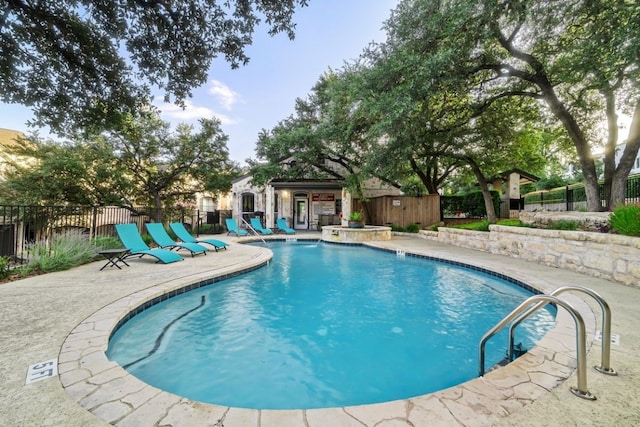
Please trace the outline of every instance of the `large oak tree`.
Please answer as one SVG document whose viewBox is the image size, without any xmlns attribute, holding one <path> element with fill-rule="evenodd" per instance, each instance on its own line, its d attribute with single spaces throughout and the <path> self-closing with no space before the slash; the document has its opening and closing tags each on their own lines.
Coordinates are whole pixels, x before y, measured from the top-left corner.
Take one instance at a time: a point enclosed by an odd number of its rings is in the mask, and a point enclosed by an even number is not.
<svg viewBox="0 0 640 427">
<path fill-rule="evenodd" d="M 53 131 L 62 134 L 78 130 L 93 131 L 117 128 L 130 115 L 148 107 L 150 87 L 158 87 L 165 91 L 166 99 L 180 104 L 191 95 L 191 90 L 206 82 L 211 61 L 222 55 L 234 68 L 248 62 L 245 47 L 251 43 L 254 30 L 262 18 L 268 26 L 270 35 L 285 31 L 291 39 L 295 25 L 291 20 L 296 6 L 305 6 L 308 0 L 77 0 L 4 0 L 0 6 L 0 100 L 7 103 L 18 103 L 32 108 L 35 116 L 35 125 L 49 125 Z"/>
<path fill-rule="evenodd" d="M 640 147 L 640 9 L 634 1 L 580 0 L 574 1 L 550 0 L 451 0 L 435 2 L 423 0 L 409 0 L 403 2 L 388 24 L 394 31 L 394 46 L 423 53 L 426 58 L 449 58 L 447 72 L 468 78 L 468 93 L 473 94 L 480 109 L 504 97 L 534 99 L 551 115 L 572 141 L 580 161 L 589 211 L 602 210 L 595 164 L 597 152 L 604 149 L 605 201 L 608 208 L 624 202 L 627 177 Z M 615 165 L 614 156 L 617 142 L 620 110 L 632 116 L 633 120 L 620 161 Z M 434 39 L 430 30 L 436 28 L 446 31 L 446 37 Z M 608 124 L 604 138 L 598 128 L 599 122 Z"/>
</svg>

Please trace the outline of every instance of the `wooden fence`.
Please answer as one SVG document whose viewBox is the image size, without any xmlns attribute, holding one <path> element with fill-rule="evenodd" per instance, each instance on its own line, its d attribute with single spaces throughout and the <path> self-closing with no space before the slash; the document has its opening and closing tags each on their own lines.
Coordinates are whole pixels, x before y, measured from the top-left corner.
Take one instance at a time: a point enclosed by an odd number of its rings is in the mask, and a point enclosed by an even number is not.
<svg viewBox="0 0 640 427">
<path fill-rule="evenodd" d="M 356 199 L 353 208 L 365 212 L 365 222 L 369 225 L 395 225 L 403 227 L 413 223 L 419 225 L 422 229 L 441 222 L 440 195 L 413 196 L 384 196 L 372 198 L 367 201 L 365 207 Z"/>
</svg>

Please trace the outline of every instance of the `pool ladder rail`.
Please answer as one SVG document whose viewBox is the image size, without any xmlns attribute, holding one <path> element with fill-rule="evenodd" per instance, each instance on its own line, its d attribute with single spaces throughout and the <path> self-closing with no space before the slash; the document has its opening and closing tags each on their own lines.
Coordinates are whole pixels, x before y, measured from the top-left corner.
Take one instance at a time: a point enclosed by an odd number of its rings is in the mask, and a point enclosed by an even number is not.
<svg viewBox="0 0 640 427">
<path fill-rule="evenodd" d="M 577 396 L 589 400 L 596 400 L 595 396 L 588 391 L 587 384 L 586 359 L 586 333 L 584 321 L 581 315 L 573 306 L 557 297 L 557 295 L 569 291 L 583 292 L 595 299 L 602 309 L 602 338 L 601 365 L 593 367 L 599 372 L 609 375 L 617 375 L 616 371 L 610 367 L 611 321 L 611 312 L 609 306 L 603 298 L 591 289 L 577 286 L 566 286 L 557 289 L 549 294 L 541 294 L 530 297 L 521 304 L 483 335 L 479 345 L 479 376 L 483 376 L 485 372 L 485 343 L 493 336 L 511 322 L 509 329 L 509 339 L 507 351 L 507 362 L 513 361 L 515 329 L 519 324 L 532 314 L 548 304 L 553 303 L 567 310 L 574 320 L 576 325 L 577 363 L 577 387 L 570 387 L 571 392 Z"/>
<path fill-rule="evenodd" d="M 251 234 L 252 234 L 257 237 L 263 242 L 266 247 L 268 247 L 268 245 L 266 241 L 258 231 L 248 222 L 243 218 L 241 216 L 241 219 L 244 224 Z"/>
</svg>

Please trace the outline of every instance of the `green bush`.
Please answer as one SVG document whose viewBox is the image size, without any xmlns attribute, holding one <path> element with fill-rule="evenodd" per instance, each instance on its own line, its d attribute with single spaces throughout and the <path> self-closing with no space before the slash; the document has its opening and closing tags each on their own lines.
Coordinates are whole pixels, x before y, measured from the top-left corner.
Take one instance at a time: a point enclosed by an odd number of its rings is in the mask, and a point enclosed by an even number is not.
<svg viewBox="0 0 640 427">
<path fill-rule="evenodd" d="M 407 230 L 403 227 L 398 225 L 392 224 L 391 225 L 391 230 L 395 232 L 404 232 Z"/>
<path fill-rule="evenodd" d="M 93 242 L 95 246 L 101 250 L 122 248 L 123 246 L 122 242 L 118 238 L 114 237 L 100 236 L 102 237 L 96 237 Z"/>
<path fill-rule="evenodd" d="M 201 224 L 199 227 L 199 233 L 202 234 L 220 234 L 226 231 L 224 227 L 220 224 Z"/>
<path fill-rule="evenodd" d="M 80 233 L 76 232 L 69 232 L 53 236 L 50 243 L 41 242 L 31 245 L 29 249 L 30 257 L 29 263 L 20 269 L 22 274 L 28 274 L 34 271 L 51 272 L 67 270 L 72 267 L 87 263 L 93 260 L 97 255 L 97 249 L 87 238 Z"/>
<path fill-rule="evenodd" d="M 445 216 L 454 217 L 459 213 L 462 214 L 468 218 L 479 218 L 486 217 L 486 209 L 484 203 L 484 199 L 481 191 L 475 191 L 469 193 L 450 196 L 442 196 L 441 199 L 442 208 L 445 213 Z M 494 206 L 495 212 L 499 212 L 500 202 L 500 195 L 498 191 L 490 191 Z"/>
<path fill-rule="evenodd" d="M 623 205 L 614 209 L 610 217 L 609 222 L 610 226 L 619 233 L 628 236 L 640 236 L 640 205 Z"/>
<path fill-rule="evenodd" d="M 411 223 L 406 226 L 406 231 L 410 233 L 417 233 L 420 231 L 420 227 L 419 225 L 414 223 Z"/>
<path fill-rule="evenodd" d="M 549 229 L 556 230 L 561 230 L 574 231 L 578 229 L 578 224 L 576 221 L 566 220 L 558 220 L 550 223 L 549 228 Z"/>
<path fill-rule="evenodd" d="M 10 270 L 10 266 L 11 260 L 9 257 L 0 257 L 0 279 L 4 279 L 10 275 L 11 274 Z"/>
<path fill-rule="evenodd" d="M 144 242 L 149 246 L 154 246 L 155 244 L 152 238 L 149 234 L 145 233 L 142 233 L 141 236 Z"/>
</svg>

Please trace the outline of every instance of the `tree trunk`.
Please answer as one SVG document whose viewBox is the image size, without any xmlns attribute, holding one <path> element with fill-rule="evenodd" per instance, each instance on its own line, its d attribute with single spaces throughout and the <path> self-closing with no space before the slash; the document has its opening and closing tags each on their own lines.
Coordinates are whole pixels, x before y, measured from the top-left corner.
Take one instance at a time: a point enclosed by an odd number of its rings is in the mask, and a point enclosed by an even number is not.
<svg viewBox="0 0 640 427">
<path fill-rule="evenodd" d="M 614 208 L 619 205 L 625 204 L 627 185 L 627 180 L 630 170 L 632 169 L 640 147 L 640 99 L 636 104 L 628 138 L 626 142 L 625 147 L 617 167 L 612 175 L 611 186 L 609 191 L 610 197 L 610 203 L 609 208 Z"/>
<path fill-rule="evenodd" d="M 618 116 L 616 112 L 615 94 L 611 88 L 600 90 L 605 99 L 608 133 L 608 138 L 604 150 L 604 191 L 605 207 L 611 210 L 612 204 L 611 193 L 613 180 L 616 167 L 615 161 L 616 147 L 619 135 L 618 128 Z"/>
<path fill-rule="evenodd" d="M 477 179 L 482 192 L 483 198 L 485 205 L 487 216 L 487 220 L 492 224 L 496 223 L 497 219 L 495 209 L 491 195 L 487 183 L 486 179 L 478 166 L 472 158 L 468 158 L 469 165 L 470 165 Z"/>
<path fill-rule="evenodd" d="M 599 192 L 598 178 L 591 149 L 588 143 L 584 133 L 578 124 L 575 118 L 566 108 L 558 98 L 552 86 L 549 82 L 545 75 L 537 79 L 536 83 L 542 89 L 544 98 L 555 117 L 559 119 L 573 142 L 580 161 L 583 175 L 587 204 L 587 210 L 593 212 L 603 211 L 603 209 Z"/>
<path fill-rule="evenodd" d="M 154 205 L 154 216 L 153 221 L 158 223 L 163 221 L 162 220 L 163 212 L 162 201 L 158 192 L 153 193 Z"/>
</svg>

